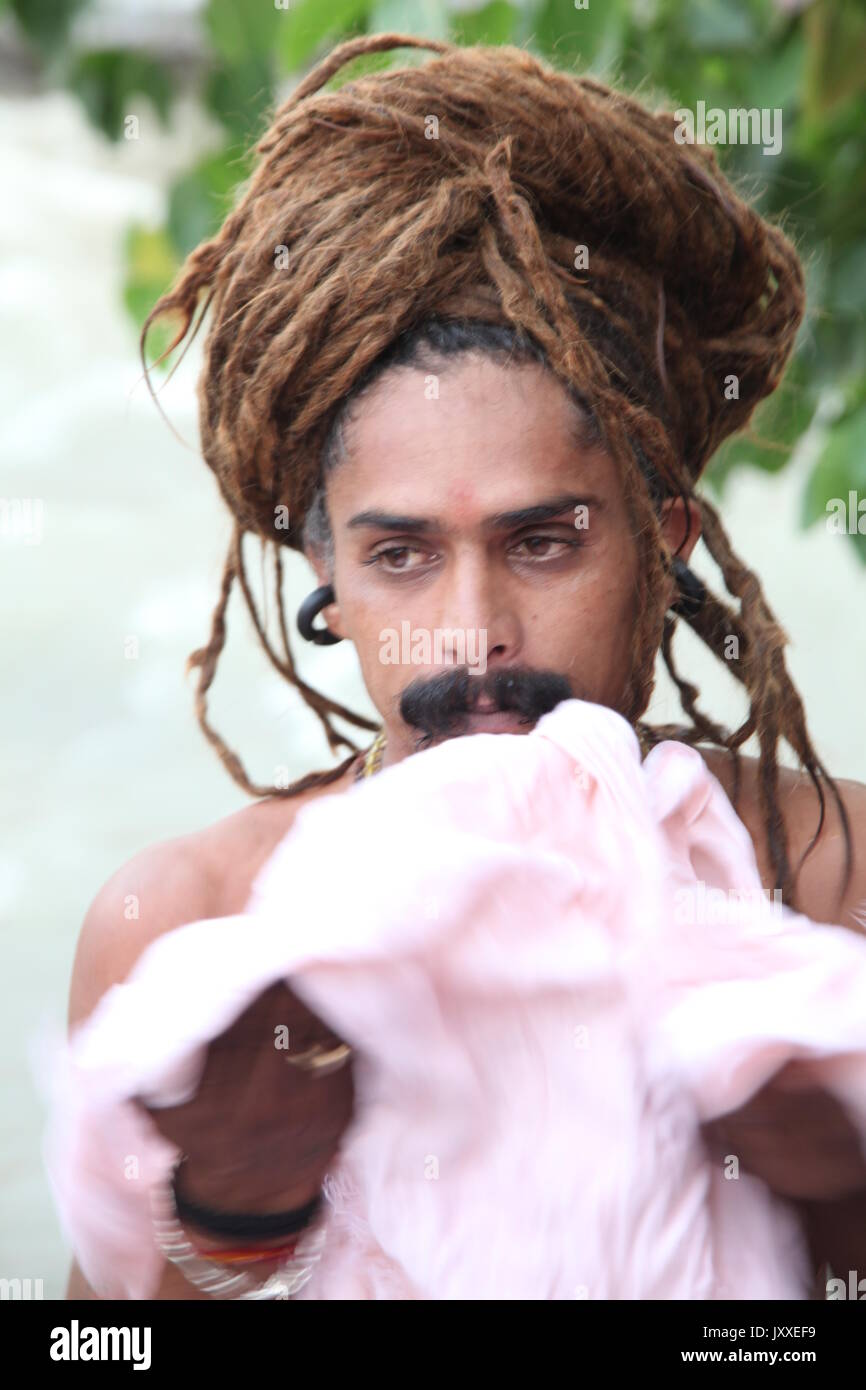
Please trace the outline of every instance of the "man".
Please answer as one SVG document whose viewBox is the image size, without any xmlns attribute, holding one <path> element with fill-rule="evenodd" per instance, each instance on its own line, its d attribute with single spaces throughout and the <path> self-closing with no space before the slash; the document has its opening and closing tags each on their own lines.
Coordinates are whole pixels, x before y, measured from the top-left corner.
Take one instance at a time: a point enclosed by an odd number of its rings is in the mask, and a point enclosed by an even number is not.
<svg viewBox="0 0 866 1390">
<path fill-rule="evenodd" d="M 260 800 L 207 830 L 150 848 L 121 869 L 98 894 L 83 925 L 72 981 L 69 1026 L 79 1023 L 157 935 L 190 921 L 241 912 L 256 874 L 309 798 L 340 792 L 444 737 L 523 732 L 568 695 L 614 707 L 635 726 L 644 751 L 667 735 L 717 745 L 700 750 L 751 834 L 764 886 L 812 917 L 860 929 L 856 915 L 866 897 L 866 786 L 830 778 L 814 751 L 783 657 L 784 638 L 753 575 L 734 554 L 714 511 L 692 488 L 714 449 L 777 384 L 802 312 L 801 274 L 793 247 L 724 186 L 707 152 L 676 147 L 672 120 L 546 68 L 518 50 L 465 49 L 401 38 L 442 55 L 424 67 L 366 77 L 335 93 L 316 93 L 347 58 L 398 42 L 388 34 L 345 43 L 301 83 L 258 148 L 264 159 L 239 205 L 213 241 L 198 249 L 157 311 L 180 310 L 184 338 L 203 287 L 214 309 L 201 388 L 203 452 L 238 523 L 209 644 L 190 659 L 199 669 L 199 722 L 234 777 Z M 334 1064 L 340 1043 L 282 986 L 268 991 L 212 1047 L 197 1097 L 151 1118 L 188 1155 L 178 1190 L 189 1205 L 253 1217 L 302 1207 L 315 1197 L 352 1112 L 351 1066 Z M 318 713 L 333 748 L 349 743 L 330 716 L 372 727 L 296 677 L 281 607 L 279 545 L 305 551 L 319 585 L 298 619 L 304 635 L 322 641 L 312 619 L 320 611 L 333 640 L 351 639 L 382 728 L 370 751 L 279 793 L 256 786 L 207 720 L 205 699 L 225 637 L 224 608 L 237 578 L 269 656 Z M 822 1095 L 798 1093 L 790 1071 L 709 1138 L 802 1207 L 815 1260 L 845 1270 L 866 1259 L 866 1165 L 842 1111 Z M 730 735 L 697 709 L 695 689 L 674 670 L 670 644 L 676 620 L 684 618 L 746 688 L 751 715 Z M 272 648 L 246 582 L 240 541 L 247 529 L 274 543 L 283 657 Z M 691 727 L 658 731 L 642 723 L 660 646 L 681 691 Z M 701 532 L 741 610 L 731 609 L 696 580 L 686 565 Z M 158 1297 L 203 1297 L 169 1264 Z M 288 1023 L 299 1065 L 287 1068 L 267 1040 Z M 782 736 L 798 751 L 805 774 L 777 767 L 775 747 Z M 203 1221 L 186 1223 L 202 1251 L 225 1245 Z M 734 761 L 733 753 L 754 732 L 761 756 Z M 121 908 L 130 891 L 140 899 L 140 920 L 126 923 Z M 588 274 L 574 272 L 573 245 L 588 243 Z M 74 1269 L 69 1297 L 94 1296 Z M 721 383 L 732 374 L 739 394 L 726 397 Z M 255 1266 L 264 1280 L 276 1257 Z"/>
</svg>

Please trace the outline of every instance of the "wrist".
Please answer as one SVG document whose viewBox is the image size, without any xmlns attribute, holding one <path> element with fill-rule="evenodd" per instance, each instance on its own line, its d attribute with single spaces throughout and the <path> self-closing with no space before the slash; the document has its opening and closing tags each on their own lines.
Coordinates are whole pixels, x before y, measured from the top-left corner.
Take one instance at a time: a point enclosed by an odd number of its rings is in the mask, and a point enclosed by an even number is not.
<svg viewBox="0 0 866 1390">
<path fill-rule="evenodd" d="M 199 1239 L 203 1239 L 212 1244 L 275 1246 L 297 1238 L 319 1219 L 323 1203 L 321 1182 L 317 1183 L 311 1195 L 309 1185 L 281 1194 L 278 1202 L 259 1203 L 247 1207 L 239 1196 L 217 1204 L 190 1193 L 186 1180 L 186 1162 L 182 1157 L 169 1179 L 178 1221 Z"/>
<path fill-rule="evenodd" d="M 165 1259 L 176 1265 L 187 1280 L 209 1297 L 254 1300 L 292 1297 L 306 1284 L 321 1256 L 326 1240 L 326 1222 L 314 1220 L 295 1235 L 278 1241 L 271 1238 L 244 1249 L 235 1240 L 226 1244 L 214 1238 L 213 1231 L 200 1229 L 198 1223 L 184 1225 L 179 1215 L 174 1187 L 175 1166 L 171 1173 L 150 1190 L 155 1241 Z"/>
<path fill-rule="evenodd" d="M 326 1168 L 300 1171 L 295 1164 L 290 1177 L 279 1180 L 278 1191 L 271 1182 L 267 1190 L 260 1174 L 252 1166 L 222 1165 L 210 1161 L 203 1165 L 184 1156 L 174 1168 L 173 1188 L 181 1203 L 213 1209 L 230 1214 L 236 1212 L 267 1216 L 305 1207 L 319 1196 Z"/>
</svg>

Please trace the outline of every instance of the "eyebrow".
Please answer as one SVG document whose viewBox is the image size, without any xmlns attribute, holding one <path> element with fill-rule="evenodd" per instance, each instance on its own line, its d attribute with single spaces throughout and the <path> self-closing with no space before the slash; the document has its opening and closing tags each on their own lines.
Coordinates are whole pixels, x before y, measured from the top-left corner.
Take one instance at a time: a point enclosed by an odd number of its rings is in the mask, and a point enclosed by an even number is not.
<svg viewBox="0 0 866 1390">
<path fill-rule="evenodd" d="M 486 533 L 510 529 L 523 525 L 552 520 L 566 512 L 572 512 L 580 505 L 600 511 L 606 506 L 603 499 L 594 495 L 564 495 L 524 508 L 494 514 L 484 520 L 481 527 Z M 371 528 L 418 534 L 430 531 L 446 533 L 451 528 L 439 517 L 417 517 L 367 510 L 352 517 L 347 523 L 347 529 Z"/>
</svg>

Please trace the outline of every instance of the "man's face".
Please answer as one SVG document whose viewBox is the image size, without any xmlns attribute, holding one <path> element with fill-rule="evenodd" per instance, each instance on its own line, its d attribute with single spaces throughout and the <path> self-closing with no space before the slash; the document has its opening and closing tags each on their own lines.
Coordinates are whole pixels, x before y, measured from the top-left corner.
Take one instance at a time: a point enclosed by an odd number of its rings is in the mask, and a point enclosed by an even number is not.
<svg viewBox="0 0 866 1390">
<path fill-rule="evenodd" d="M 354 642 L 366 686 L 386 728 L 388 764 L 441 737 L 478 732 L 527 732 L 545 710 L 571 696 L 618 708 L 623 705 L 632 656 L 638 555 L 615 465 L 602 448 L 581 448 L 575 441 L 574 406 L 555 376 L 535 364 L 503 367 L 472 353 L 443 366 L 435 378 L 414 369 L 391 372 L 363 401 L 345 435 L 348 457 L 328 477 L 327 501 L 336 551 L 332 575 L 316 566 L 321 582 L 332 581 L 338 601 L 322 613 L 331 630 Z M 514 515 L 532 508 L 549 508 L 546 518 Z M 492 713 L 474 709 L 478 703 L 496 706 Z"/>
</svg>

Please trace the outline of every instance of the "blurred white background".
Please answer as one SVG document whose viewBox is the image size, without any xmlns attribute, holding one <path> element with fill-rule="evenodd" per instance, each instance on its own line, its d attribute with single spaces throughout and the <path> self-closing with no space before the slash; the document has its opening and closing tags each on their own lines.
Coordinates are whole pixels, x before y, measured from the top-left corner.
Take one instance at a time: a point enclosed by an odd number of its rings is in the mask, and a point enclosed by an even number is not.
<svg viewBox="0 0 866 1390">
<path fill-rule="evenodd" d="M 43 1279 L 45 1297 L 63 1297 L 69 1261 L 41 1167 L 42 1107 L 27 1062 L 28 1042 L 43 1020 L 64 1021 L 70 970 L 80 921 L 99 886 L 120 864 L 149 843 L 194 830 L 241 807 L 246 801 L 203 739 L 193 716 L 193 679 L 182 676 L 186 655 L 206 638 L 231 528 L 214 482 L 196 451 L 195 348 L 162 395 L 163 406 L 190 448 L 182 448 L 161 419 L 141 379 L 135 332 L 122 307 L 121 237 L 132 220 L 160 222 L 168 179 L 208 146 L 210 132 L 198 108 L 180 106 L 169 134 L 143 111 L 141 139 L 113 145 L 96 133 L 71 95 L 17 95 L 0 100 L 3 203 L 0 291 L 3 307 L 0 445 L 3 496 L 42 499 L 43 529 L 37 544 L 7 536 L 2 541 L 4 760 L 0 886 L 4 960 L 2 1008 L 3 1130 L 0 1157 L 0 1274 Z M 808 447 L 780 478 L 752 473 L 735 476 L 722 509 L 736 548 L 765 579 L 766 592 L 790 635 L 789 665 L 804 697 L 814 740 L 832 772 L 866 780 L 866 749 L 861 731 L 866 635 L 861 618 L 863 580 L 849 543 L 819 527 L 804 536 L 795 521 Z M 229 637 L 211 697 L 212 720 L 257 781 L 269 781 L 276 764 L 287 763 L 293 776 L 332 764 L 319 725 L 268 665 L 235 594 L 229 612 Z M 286 603 L 303 672 L 313 683 L 365 713 L 372 713 L 349 645 L 313 650 L 296 635 L 292 616 L 315 582 L 301 558 L 288 555 Z M 735 685 L 686 633 L 678 645 L 680 666 L 704 691 L 703 707 L 721 719 L 739 719 L 744 705 Z M 675 719 L 676 705 L 662 679 L 650 716 Z M 699 548 L 694 567 L 712 581 L 716 577 Z M 128 637 L 139 639 L 138 659 L 124 657 Z M 250 578 L 258 574 L 258 555 L 250 541 Z"/>
</svg>

